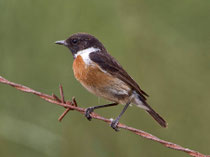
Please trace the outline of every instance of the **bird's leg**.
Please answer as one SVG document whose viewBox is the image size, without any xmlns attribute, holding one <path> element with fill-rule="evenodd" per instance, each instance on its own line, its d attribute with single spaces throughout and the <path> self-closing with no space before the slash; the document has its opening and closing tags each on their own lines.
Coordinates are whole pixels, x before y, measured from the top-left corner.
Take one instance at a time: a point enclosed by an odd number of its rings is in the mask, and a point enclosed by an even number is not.
<svg viewBox="0 0 210 157">
<path fill-rule="evenodd" d="M 119 122 L 120 117 L 122 116 L 128 107 L 130 103 L 129 101 L 124 107 L 122 111 L 119 115 L 115 120 L 112 120 L 111 124 L 110 124 L 112 128 L 116 131 L 120 131 L 119 130 L 117 126 Z"/>
<path fill-rule="evenodd" d="M 103 105 L 90 107 L 85 110 L 85 117 L 89 120 L 93 119 L 92 118 L 90 114 L 96 109 L 107 107 L 114 106 L 118 105 L 118 103 L 110 103 L 112 104 L 107 104 Z"/>
</svg>

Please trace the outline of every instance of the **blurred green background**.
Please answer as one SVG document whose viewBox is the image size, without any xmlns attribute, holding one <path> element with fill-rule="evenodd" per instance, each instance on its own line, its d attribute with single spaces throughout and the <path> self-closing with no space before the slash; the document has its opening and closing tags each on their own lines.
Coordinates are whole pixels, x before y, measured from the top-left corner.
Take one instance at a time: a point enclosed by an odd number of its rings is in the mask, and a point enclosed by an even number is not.
<svg viewBox="0 0 210 157">
<path fill-rule="evenodd" d="M 166 119 L 169 125 L 167 129 L 162 128 L 147 114 L 142 110 L 134 106 L 129 108 L 121 120 L 125 124 L 151 133 L 159 137 L 196 150 L 206 154 L 210 154 L 210 131 L 210 88 L 210 1 L 185 0 L 181 1 L 175 1 L 131 0 L 127 1 L 97 0 L 65 0 L 61 1 L 39 0 L 0 0 L 0 75 L 10 80 L 30 87 L 48 94 L 54 93 L 58 95 L 58 86 L 60 82 L 63 86 L 66 98 L 76 97 L 81 108 L 99 104 L 108 103 L 90 94 L 74 79 L 72 68 L 73 59 L 71 53 L 65 48 L 54 44 L 54 41 L 65 39 L 75 32 L 87 32 L 94 35 L 101 40 L 109 51 L 150 96 L 148 101 L 154 109 Z M 26 157 L 48 156 L 52 157 L 83 156 L 101 157 L 114 156 L 135 156 L 154 157 L 166 156 L 175 157 L 187 156 L 186 154 L 166 148 L 159 144 L 142 138 L 123 130 L 117 133 L 107 125 L 97 120 L 88 121 L 82 116 L 76 112 L 70 112 L 60 124 L 57 119 L 64 110 L 63 108 L 46 102 L 33 95 L 20 92 L 8 86 L 0 84 L 0 157 Z M 112 108 L 95 111 L 108 118 L 117 116 L 124 106 L 120 105 Z"/>
</svg>

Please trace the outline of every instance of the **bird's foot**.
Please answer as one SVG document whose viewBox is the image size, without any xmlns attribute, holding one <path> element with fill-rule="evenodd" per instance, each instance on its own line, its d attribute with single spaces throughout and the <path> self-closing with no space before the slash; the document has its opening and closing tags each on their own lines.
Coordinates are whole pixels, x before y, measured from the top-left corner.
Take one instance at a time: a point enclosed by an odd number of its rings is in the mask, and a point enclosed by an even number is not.
<svg viewBox="0 0 210 157">
<path fill-rule="evenodd" d="M 92 107 L 90 107 L 86 109 L 85 112 L 85 116 L 90 122 L 92 118 L 90 114 L 94 111 L 94 108 Z"/>
<path fill-rule="evenodd" d="M 110 125 L 115 131 L 119 131 L 119 129 L 117 125 L 118 125 L 119 121 L 120 120 L 115 120 L 111 119 L 111 124 Z"/>
</svg>

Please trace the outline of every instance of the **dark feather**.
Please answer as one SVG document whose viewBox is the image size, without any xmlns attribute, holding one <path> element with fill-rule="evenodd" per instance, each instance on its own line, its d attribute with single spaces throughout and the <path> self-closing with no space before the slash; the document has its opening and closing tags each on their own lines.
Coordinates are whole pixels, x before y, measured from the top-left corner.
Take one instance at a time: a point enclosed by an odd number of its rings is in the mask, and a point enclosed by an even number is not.
<svg viewBox="0 0 210 157">
<path fill-rule="evenodd" d="M 129 75 L 123 68 L 111 55 L 106 52 L 102 51 L 98 52 L 89 53 L 91 54 L 89 56 L 91 60 L 96 63 L 105 71 L 106 71 L 115 77 L 116 77 L 128 84 L 131 88 L 135 90 L 144 100 L 146 100 L 146 96 L 148 96 L 148 94 L 142 90 L 141 90 L 139 86 Z"/>
<path fill-rule="evenodd" d="M 139 96 L 139 98 L 144 104 L 148 109 L 149 110 L 146 110 L 160 125 L 165 128 L 166 126 L 167 128 L 167 122 L 156 112 L 152 109 L 146 101 L 142 99 L 143 98 Z"/>
</svg>

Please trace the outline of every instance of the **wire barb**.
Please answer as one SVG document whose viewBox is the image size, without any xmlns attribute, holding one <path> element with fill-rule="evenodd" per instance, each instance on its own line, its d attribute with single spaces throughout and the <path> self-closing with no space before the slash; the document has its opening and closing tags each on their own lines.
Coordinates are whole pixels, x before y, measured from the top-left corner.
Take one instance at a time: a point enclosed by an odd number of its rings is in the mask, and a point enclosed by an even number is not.
<svg viewBox="0 0 210 157">
<path fill-rule="evenodd" d="M 76 101 L 74 97 L 73 97 L 71 103 L 70 101 L 66 101 L 66 103 L 64 99 L 63 89 L 61 85 L 59 86 L 60 90 L 61 100 L 55 95 L 54 94 L 51 96 L 34 90 L 30 88 L 17 83 L 11 82 L 0 76 L 0 81 L 1 83 L 9 85 L 21 91 L 34 94 L 38 96 L 48 102 L 62 106 L 66 109 L 63 114 L 59 117 L 59 121 L 61 121 L 64 117 L 70 110 L 74 110 L 79 112 L 84 115 L 85 109 L 83 108 L 78 107 Z M 196 151 L 183 147 L 174 143 L 163 140 L 153 135 L 138 129 L 127 126 L 125 124 L 119 123 L 118 122 L 118 127 L 132 132 L 135 133 L 135 134 L 145 138 L 159 143 L 165 146 L 166 147 L 176 150 L 184 152 L 191 156 L 198 157 L 210 157 L 210 155 L 205 155 Z M 111 123 L 111 120 L 100 116 L 97 114 L 93 112 L 91 115 L 92 118 L 100 120 L 105 122 L 109 124 Z"/>
<path fill-rule="evenodd" d="M 62 120 L 69 111 L 73 109 L 67 108 L 66 109 L 58 119 L 61 123 Z M 67 101 L 66 103 L 69 105 L 73 105 L 72 102 Z"/>
</svg>

